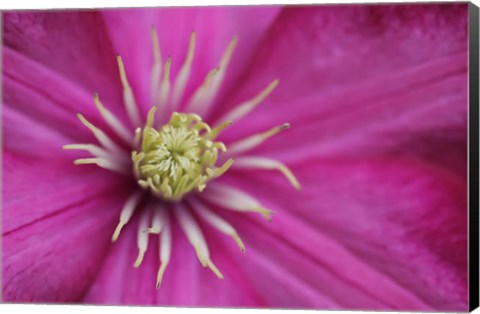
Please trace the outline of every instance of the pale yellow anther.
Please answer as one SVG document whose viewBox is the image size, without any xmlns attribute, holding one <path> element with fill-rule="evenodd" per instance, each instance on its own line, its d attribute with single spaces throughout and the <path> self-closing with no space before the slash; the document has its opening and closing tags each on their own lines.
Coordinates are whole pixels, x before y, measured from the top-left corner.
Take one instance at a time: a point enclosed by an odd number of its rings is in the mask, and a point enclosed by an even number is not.
<svg viewBox="0 0 480 314">
<path fill-rule="evenodd" d="M 141 119 L 138 107 L 136 103 L 134 95 L 132 90 L 129 84 L 128 80 L 123 61 L 120 55 L 117 55 L 117 62 L 119 70 L 120 75 L 120 79 L 123 87 L 123 96 L 126 110 L 131 121 L 135 127 L 139 127 L 141 124 Z"/>
<path fill-rule="evenodd" d="M 117 241 L 121 231 L 122 231 L 123 227 L 125 226 L 127 222 L 125 221 L 120 221 L 117 225 L 112 236 L 112 242 L 113 242 Z"/>
<path fill-rule="evenodd" d="M 137 258 L 134 263 L 133 267 L 136 268 L 138 268 L 141 264 L 143 260 L 145 253 L 145 251 L 144 250 L 140 250 L 138 254 Z"/>
<path fill-rule="evenodd" d="M 207 265 L 212 271 L 219 279 L 224 279 L 223 275 L 216 266 L 210 259 L 207 259 L 206 262 Z"/>
<path fill-rule="evenodd" d="M 152 26 L 150 29 L 151 34 L 152 46 L 152 51 L 153 55 L 154 63 L 157 64 L 162 62 L 162 60 L 159 42 L 158 39 L 158 34 L 155 28 Z"/>
<path fill-rule="evenodd" d="M 123 174 L 129 174 L 128 168 L 127 168 L 121 163 L 115 161 L 115 160 L 111 159 L 96 157 L 94 158 L 82 158 L 74 160 L 74 165 L 79 165 L 94 164 L 102 168 L 117 172 Z"/>
<path fill-rule="evenodd" d="M 203 83 L 200 88 L 204 88 L 207 89 L 210 85 L 215 77 L 220 71 L 221 68 L 219 67 L 215 67 L 217 68 L 212 69 L 207 75 L 203 82 Z"/>
<path fill-rule="evenodd" d="M 166 210 L 163 206 L 159 206 L 152 209 L 153 213 L 152 222 L 152 226 L 143 230 L 144 233 L 155 234 L 159 234 L 161 231 L 163 226 L 166 222 L 164 221 L 165 219 L 162 214 Z"/>
<path fill-rule="evenodd" d="M 256 207 L 252 208 L 252 211 L 260 213 L 267 221 L 271 221 L 274 214 L 274 212 L 268 209 L 261 207 Z"/>
<path fill-rule="evenodd" d="M 74 164 L 76 165 L 89 164 L 97 164 L 99 163 L 101 159 L 99 158 L 81 158 L 83 159 L 78 159 L 74 160 Z"/>
<path fill-rule="evenodd" d="M 106 151 L 98 146 L 97 146 L 93 144 L 70 144 L 62 146 L 62 149 L 67 150 L 83 150 L 88 152 L 96 157 L 113 157 Z"/>
<path fill-rule="evenodd" d="M 195 51 L 195 45 L 196 37 L 195 32 L 192 32 L 190 39 L 189 46 L 186 58 L 184 63 L 178 74 L 174 84 L 173 96 L 173 105 L 176 107 L 180 101 L 184 93 L 185 88 L 189 78 L 194 55 Z"/>
<path fill-rule="evenodd" d="M 195 112 L 199 110 L 205 103 L 208 96 L 209 89 L 216 75 L 220 74 L 220 67 L 217 67 L 208 72 L 203 82 L 196 90 L 188 103 L 186 107 L 186 111 L 191 112 Z"/>
<path fill-rule="evenodd" d="M 151 190 L 153 194 L 164 199 L 177 201 L 194 189 L 202 190 L 210 180 L 223 174 L 231 165 L 233 160 L 228 161 L 220 167 L 216 167 L 219 151 L 225 152 L 226 148 L 223 143 L 210 140 L 208 136 L 211 130 L 209 125 L 202 121 L 200 116 L 193 114 L 173 113 L 169 122 L 158 129 L 153 128 L 155 107 L 148 112 L 146 125 L 143 131 L 142 152 L 133 151 L 132 157 L 134 172 L 139 181 L 140 186 Z"/>
<path fill-rule="evenodd" d="M 120 55 L 117 55 L 117 65 L 118 65 L 121 82 L 124 88 L 130 88 L 129 85 L 128 79 L 127 78 L 125 69 L 123 61 Z"/>
<path fill-rule="evenodd" d="M 262 157 L 248 156 L 243 157 L 239 157 L 236 162 L 234 167 L 238 169 L 255 169 L 276 170 L 280 171 L 289 181 L 296 189 L 300 190 L 301 188 L 300 184 L 297 179 L 294 175 L 292 171 L 285 165 L 278 161 L 273 159 Z"/>
<path fill-rule="evenodd" d="M 170 91 L 170 73 L 172 60 L 169 56 L 164 66 L 163 76 L 162 81 L 160 87 L 160 93 L 159 100 L 161 108 L 163 109 L 167 108 Z"/>
<path fill-rule="evenodd" d="M 228 186 L 224 184 L 212 184 L 208 192 L 203 194 L 204 198 L 213 203 L 226 209 L 235 211 L 244 212 L 255 212 L 261 214 L 265 219 L 270 220 L 274 212 L 263 207 L 256 199 L 244 192 L 238 189 Z"/>
<path fill-rule="evenodd" d="M 156 289 L 158 289 L 162 286 L 161 285 L 163 279 L 164 273 L 168 265 L 168 263 L 166 263 L 162 262 L 158 271 L 157 276 L 156 285 Z"/>
<path fill-rule="evenodd" d="M 220 168 L 216 168 L 214 171 L 215 174 L 214 175 L 215 177 L 219 177 L 222 175 L 231 167 L 235 160 L 234 158 L 231 158 L 227 160 Z"/>
<path fill-rule="evenodd" d="M 118 225 L 116 227 L 114 232 L 112 236 L 112 242 L 115 242 L 118 238 L 122 229 L 130 220 L 136 207 L 141 199 L 141 198 L 143 194 L 139 192 L 133 192 L 129 197 L 122 208 L 120 216 Z"/>
<path fill-rule="evenodd" d="M 140 145 L 141 137 L 141 128 L 137 128 L 136 127 L 135 132 L 134 138 L 133 145 L 136 149 Z"/>
<path fill-rule="evenodd" d="M 97 128 L 85 118 L 82 114 L 78 113 L 77 116 L 78 119 L 89 129 L 95 134 L 99 129 Z"/>
<path fill-rule="evenodd" d="M 234 109 L 225 115 L 221 120 L 230 120 L 235 121 L 240 119 L 245 116 L 249 113 L 259 104 L 277 87 L 279 83 L 278 78 L 272 82 L 262 91 L 258 95 L 251 99 L 239 105 Z"/>
<path fill-rule="evenodd" d="M 230 61 L 236 46 L 237 46 L 238 42 L 238 36 L 234 36 L 227 47 L 226 51 L 224 53 L 220 62 L 220 67 L 226 67 L 229 63 Z"/>
<path fill-rule="evenodd" d="M 151 36 L 152 44 L 153 52 L 152 50 L 153 58 L 153 63 L 151 73 L 151 100 L 153 103 L 157 103 L 159 90 L 160 80 L 162 73 L 162 60 L 158 38 L 158 34 L 153 26 L 151 28 Z"/>
<path fill-rule="evenodd" d="M 163 223 L 163 227 L 160 236 L 159 242 L 160 248 L 159 246 L 160 267 L 158 271 L 157 276 L 156 288 L 159 289 L 161 285 L 165 270 L 168 264 L 170 259 L 172 242 L 171 239 L 171 233 L 169 219 L 169 215 L 166 210 L 162 210 L 161 215 Z"/>
<path fill-rule="evenodd" d="M 105 107 L 100 100 L 99 96 L 96 92 L 94 95 L 94 102 L 98 110 L 104 119 L 107 123 L 116 133 L 116 134 L 126 142 L 129 143 L 131 142 L 131 132 L 124 126 L 120 120 Z"/>
<path fill-rule="evenodd" d="M 212 71 L 207 75 L 206 79 L 200 88 L 197 89 L 186 108 L 189 111 L 193 111 L 198 112 L 203 114 L 208 110 L 220 87 L 229 64 L 235 48 L 238 42 L 238 38 L 236 35 L 230 42 L 227 47 L 220 61 L 216 72 Z"/>
<path fill-rule="evenodd" d="M 196 253 L 198 259 L 202 265 L 203 267 L 207 267 L 207 261 L 203 255 L 200 246 L 197 244 L 192 244 Z"/>
<path fill-rule="evenodd" d="M 135 261 L 133 267 L 138 268 L 141 264 L 143 260 L 146 251 L 148 247 L 149 237 L 149 235 L 143 231 L 149 226 L 150 214 L 151 210 L 144 210 L 141 214 L 137 232 L 137 244 L 139 252 L 138 253 L 137 259 Z"/>
<path fill-rule="evenodd" d="M 245 247 L 243 243 L 243 242 L 239 236 L 237 232 L 233 232 L 231 235 L 231 236 L 237 244 L 239 247 L 242 253 L 246 252 L 245 251 Z"/>
<path fill-rule="evenodd" d="M 256 134 L 253 135 L 240 140 L 229 145 L 229 151 L 228 149 L 230 155 L 235 155 L 243 153 L 252 149 L 258 146 L 271 137 L 277 134 L 282 131 L 287 129 L 291 126 L 288 122 L 283 124 L 275 127 L 262 133 Z"/>
<path fill-rule="evenodd" d="M 153 126 L 154 118 L 156 110 L 157 110 L 157 106 L 152 106 L 152 108 L 148 111 L 146 124 L 145 127 L 146 128 L 152 128 Z"/>
<path fill-rule="evenodd" d="M 203 203 L 198 200 L 194 198 L 190 200 L 192 209 L 197 213 L 200 218 L 208 223 L 213 227 L 223 233 L 233 238 L 243 253 L 245 251 L 245 247 L 236 230 L 226 221 L 217 214 L 208 209 Z"/>
<path fill-rule="evenodd" d="M 231 121 L 225 121 L 216 127 L 211 130 L 207 136 L 210 138 L 208 139 L 214 140 L 218 135 L 218 134 L 226 128 L 232 125 L 234 123 Z"/>
</svg>

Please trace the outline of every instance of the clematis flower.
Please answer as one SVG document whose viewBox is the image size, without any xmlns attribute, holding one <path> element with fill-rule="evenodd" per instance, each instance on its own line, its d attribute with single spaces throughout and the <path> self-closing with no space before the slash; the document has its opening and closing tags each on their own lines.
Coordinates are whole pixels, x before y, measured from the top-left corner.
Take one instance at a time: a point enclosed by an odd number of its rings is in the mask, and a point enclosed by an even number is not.
<svg viewBox="0 0 480 314">
<path fill-rule="evenodd" d="M 381 309 L 462 311 L 468 308 L 467 277 L 466 144 L 467 134 L 467 4 L 436 5 L 183 8 L 41 12 L 10 12 L 3 15 L 3 300 L 10 302 L 79 302 L 99 304 L 313 308 L 322 309 Z M 257 211 L 273 221 L 243 211 Z"/>
</svg>

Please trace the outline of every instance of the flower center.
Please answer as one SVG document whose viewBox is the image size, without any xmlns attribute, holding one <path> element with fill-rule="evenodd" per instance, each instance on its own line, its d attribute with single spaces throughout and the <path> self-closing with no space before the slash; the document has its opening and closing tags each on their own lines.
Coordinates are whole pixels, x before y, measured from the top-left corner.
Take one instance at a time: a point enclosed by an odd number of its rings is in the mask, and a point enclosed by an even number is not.
<svg viewBox="0 0 480 314">
<path fill-rule="evenodd" d="M 156 30 L 151 28 L 154 57 L 151 76 L 151 103 L 158 103 L 159 107 L 153 106 L 149 111 L 144 126 L 121 56 L 116 56 L 123 90 L 125 110 L 134 129 L 134 133 L 103 105 L 98 94 L 94 94 L 94 103 L 106 123 L 122 142 L 130 146 L 131 158 L 125 149 L 125 145 L 120 145 L 104 131 L 91 123 L 80 113 L 77 117 L 93 134 L 100 145 L 85 143 L 64 145 L 63 149 L 84 150 L 91 154 L 90 158 L 78 158 L 73 162 L 78 165 L 91 164 L 131 177 L 132 171 L 139 186 L 150 193 L 135 188 L 128 196 L 120 212 L 119 221 L 112 235 L 112 241 L 117 241 L 123 228 L 132 218 L 135 211 L 139 212 L 137 235 L 138 256 L 133 265 L 139 267 L 148 248 L 150 234 L 158 235 L 160 265 L 157 273 L 156 288 L 160 287 L 164 273 L 170 260 L 172 248 L 172 218 L 176 219 L 180 227 L 193 247 L 202 266 L 207 267 L 219 278 L 223 276 L 212 260 L 207 242 L 197 219 L 205 222 L 217 230 L 233 238 L 243 253 L 245 248 L 240 236 L 231 224 L 209 207 L 213 206 L 226 210 L 245 213 L 252 212 L 260 214 L 269 221 L 273 213 L 252 196 L 245 192 L 222 182 L 213 182 L 205 189 L 209 182 L 225 173 L 230 167 L 240 170 L 276 170 L 282 173 L 296 189 L 300 189 L 300 184 L 288 167 L 279 161 L 270 158 L 251 155 L 250 151 L 271 137 L 288 128 L 289 124 L 285 123 L 255 134 L 250 135 L 229 143 L 228 153 L 225 144 L 215 140 L 221 131 L 254 110 L 278 85 L 278 79 L 274 80 L 257 95 L 239 104 L 220 118 L 223 122 L 212 128 L 198 116 L 208 112 L 220 87 L 238 39 L 234 37 L 228 45 L 217 66 L 206 74 L 203 82 L 188 99 L 183 99 L 191 68 L 195 49 L 195 33 L 191 34 L 187 56 L 172 86 L 170 82 L 170 70 L 172 59 L 168 58 L 163 67 Z M 162 115 L 167 117 L 171 114 L 169 121 L 163 125 L 154 125 L 154 119 L 157 108 Z M 221 165 L 217 166 L 220 150 L 229 159 Z M 145 194 L 152 194 L 159 199 L 149 198 Z M 237 156 L 234 165 L 232 156 Z M 187 199 L 184 196 L 196 193 Z"/>
<path fill-rule="evenodd" d="M 142 188 L 150 190 L 154 195 L 170 201 L 179 201 L 188 193 L 194 190 L 202 191 L 206 186 L 208 181 L 220 176 L 227 170 L 233 162 L 233 158 L 224 163 L 221 167 L 216 167 L 219 150 L 226 153 L 226 147 L 222 142 L 214 141 L 220 130 L 217 128 L 212 130 L 209 125 L 202 121 L 201 117 L 195 114 L 173 113 L 168 123 L 157 129 L 153 125 L 153 119 L 156 107 L 153 107 L 149 112 L 146 126 L 143 129 L 141 151 L 132 151 L 133 169 L 138 183 Z"/>
</svg>

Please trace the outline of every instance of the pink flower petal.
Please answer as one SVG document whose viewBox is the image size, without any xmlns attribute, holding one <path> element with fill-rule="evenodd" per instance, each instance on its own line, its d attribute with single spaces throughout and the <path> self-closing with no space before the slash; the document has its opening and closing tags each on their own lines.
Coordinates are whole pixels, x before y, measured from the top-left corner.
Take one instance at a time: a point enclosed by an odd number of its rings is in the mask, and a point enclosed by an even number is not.
<svg viewBox="0 0 480 314">
<path fill-rule="evenodd" d="M 20 155 L 28 155 L 34 158 L 56 157 L 62 157 L 61 146 L 72 141 L 68 137 L 47 125 L 40 123 L 36 120 L 14 110 L 14 106 L 7 104 L 4 101 L 2 111 L 3 121 L 3 150 Z"/>
<path fill-rule="evenodd" d="M 112 134 L 101 117 L 93 102 L 93 91 L 86 90 L 62 75 L 55 72 L 41 64 L 28 58 L 5 46 L 2 52 L 4 65 L 3 72 L 3 91 L 5 111 L 4 132 L 5 130 L 4 144 L 7 149 L 21 153 L 30 153 L 34 150 L 37 154 L 54 155 L 65 154 L 60 150 L 61 146 L 75 142 L 90 142 L 93 136 L 89 130 L 83 126 L 76 116 L 77 112 L 82 112 L 92 123 Z M 109 109 L 126 122 L 126 117 L 122 103 L 115 106 L 109 106 Z M 33 124 L 25 124 L 29 119 Z M 40 146 L 43 142 L 44 146 Z"/>
<path fill-rule="evenodd" d="M 196 46 L 190 82 L 187 87 L 187 94 L 191 93 L 193 88 L 199 86 L 208 72 L 217 66 L 229 42 L 235 35 L 239 35 L 239 43 L 234 54 L 234 58 L 229 66 L 223 90 L 226 91 L 232 88 L 245 70 L 255 51 L 278 12 L 280 8 L 273 6 L 266 7 L 213 7 L 191 8 L 154 8 L 123 10 L 106 10 L 102 12 L 116 51 L 122 56 L 130 82 L 141 105 L 148 109 L 152 104 L 150 97 L 150 84 L 151 70 L 153 62 L 150 29 L 154 25 L 158 32 L 161 53 L 164 63 L 168 56 L 172 56 L 172 77 L 174 78 L 184 61 L 187 51 L 191 32 L 196 31 Z"/>
<path fill-rule="evenodd" d="M 248 248 L 255 250 L 254 255 L 263 254 L 270 262 L 290 272 L 293 280 L 300 278 L 312 289 L 316 289 L 330 296 L 343 307 L 354 308 L 378 308 L 422 310 L 428 307 L 443 311 L 465 311 L 468 307 L 467 270 L 467 220 L 466 187 L 464 183 L 443 170 L 413 160 L 363 159 L 319 159 L 298 166 L 293 169 L 303 187 L 303 191 L 297 192 L 278 174 L 263 172 L 257 176 L 250 175 L 248 182 L 235 175 L 231 180 L 262 200 L 262 204 L 278 213 L 278 225 L 274 219 L 270 225 L 252 226 L 245 224 L 237 216 L 236 225 Z M 252 281 L 261 276 L 251 263 L 244 263 L 245 269 Z M 287 303 L 289 299 L 274 294 L 270 300 Z M 291 306 L 299 306 L 296 298 L 292 297 Z M 356 297 L 345 300 L 345 291 Z M 368 304 L 368 297 L 378 301 Z"/>
<path fill-rule="evenodd" d="M 33 221 L 29 224 L 10 231 L 4 229 L 2 258 L 3 272 L 3 300 L 10 302 L 70 302 L 78 300 L 83 294 L 95 276 L 109 245 L 111 233 L 118 218 L 118 208 L 122 205 L 120 199 L 110 190 L 91 199 L 85 199 L 81 202 L 72 202 L 62 212 L 55 212 L 41 219 Z M 33 202 L 27 205 L 33 213 L 39 209 L 38 203 Z M 4 225 L 11 227 L 7 220 Z"/>
<path fill-rule="evenodd" d="M 266 128 L 265 124 L 292 123 L 292 129 L 266 143 L 259 151 L 286 160 L 304 159 L 311 155 L 364 154 L 384 153 L 418 155 L 427 158 L 435 157 L 437 162 L 456 170 L 465 156 L 466 148 L 467 76 L 467 5 L 416 5 L 329 6 L 285 9 L 272 27 L 247 77 L 235 96 L 218 113 L 217 117 L 235 105 L 257 93 L 260 86 L 264 86 L 274 78 L 280 78 L 280 85 L 266 100 L 245 119 L 226 130 L 229 139 Z M 458 149 L 449 150 L 461 155 L 439 154 L 444 148 L 445 143 Z M 425 142 L 435 142 L 425 148 Z M 458 169 L 464 174 L 466 169 Z"/>
<path fill-rule="evenodd" d="M 3 232 L 7 233 L 17 229 L 31 224 L 69 209 L 73 206 L 112 191 L 120 191 L 125 187 L 120 184 L 117 176 L 101 169 L 96 169 L 92 166 L 83 166 L 92 168 L 88 169 L 77 167 L 69 160 L 58 158 L 43 159 L 38 157 L 15 155 L 9 152 L 3 152 L 2 178 L 3 186 Z"/>
<path fill-rule="evenodd" d="M 82 11 L 9 12 L 5 14 L 3 31 L 4 45 L 58 73 L 89 93 L 98 92 L 109 103 L 121 102 L 121 87 L 119 80 L 115 80 L 118 72 L 113 50 L 102 19 L 98 12 L 92 11 Z M 47 86 L 57 92 L 61 92 L 63 85 Z"/>
<path fill-rule="evenodd" d="M 224 251 L 222 244 L 216 237 L 226 237 L 222 234 L 214 234 L 208 230 L 208 226 L 204 226 L 207 233 L 207 240 L 209 244 L 213 261 L 221 271 L 225 278 L 221 281 L 208 269 L 204 269 L 199 262 L 192 247 L 178 225 L 174 224 L 172 258 L 166 270 L 160 290 L 155 289 L 156 274 L 159 266 L 158 251 L 158 242 L 155 236 L 150 237 L 149 248 L 142 264 L 137 270 L 132 267 L 137 253 L 136 239 L 137 225 L 135 220 L 126 227 L 106 260 L 98 276 L 85 297 L 84 302 L 98 304 L 114 304 L 145 305 L 152 304 L 171 306 L 201 306 L 256 307 L 265 305 L 260 293 L 256 294 L 252 283 L 246 281 L 243 271 L 242 253 L 238 249 L 231 254 Z"/>
<path fill-rule="evenodd" d="M 466 67 L 462 63 L 452 69 L 446 64 L 439 64 L 437 69 L 443 69 L 421 81 L 407 78 L 406 82 L 414 86 L 397 86 L 386 93 L 385 89 L 395 86 L 394 82 L 403 77 L 392 79 L 387 78 L 383 79 L 385 88 L 380 95 L 375 83 L 363 89 L 351 90 L 354 98 L 337 95 L 330 97 L 316 97 L 297 102 L 298 110 L 311 113 L 308 119 L 295 117 L 292 110 L 290 120 L 286 116 L 284 121 L 291 121 L 292 128 L 262 145 L 254 154 L 268 154 L 287 162 L 293 162 L 306 159 L 313 155 L 332 156 L 344 156 L 399 155 L 422 158 L 449 168 L 462 177 L 466 178 L 467 109 L 467 98 Z M 315 136 L 305 136 L 310 133 Z"/>
</svg>

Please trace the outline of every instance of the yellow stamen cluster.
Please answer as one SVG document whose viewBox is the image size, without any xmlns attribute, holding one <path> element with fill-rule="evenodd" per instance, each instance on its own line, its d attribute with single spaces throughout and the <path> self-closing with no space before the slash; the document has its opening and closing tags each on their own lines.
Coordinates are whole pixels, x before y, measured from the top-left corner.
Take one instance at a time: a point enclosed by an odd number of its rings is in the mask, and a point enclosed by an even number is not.
<svg viewBox="0 0 480 314">
<path fill-rule="evenodd" d="M 151 191 L 155 195 L 170 201 L 178 201 L 186 194 L 195 189 L 201 191 L 205 188 L 209 180 L 220 176 L 233 164 L 233 157 L 219 167 L 215 167 L 219 151 L 226 152 L 224 143 L 214 140 L 218 133 L 228 124 L 223 124 L 217 128 L 211 129 L 209 125 L 202 121 L 201 117 L 195 114 L 173 113 L 168 123 L 157 129 L 153 126 L 154 114 L 157 107 L 153 107 L 148 114 L 146 125 L 143 129 L 142 135 L 141 152 L 133 151 L 132 156 L 134 171 L 140 186 Z"/>
</svg>

